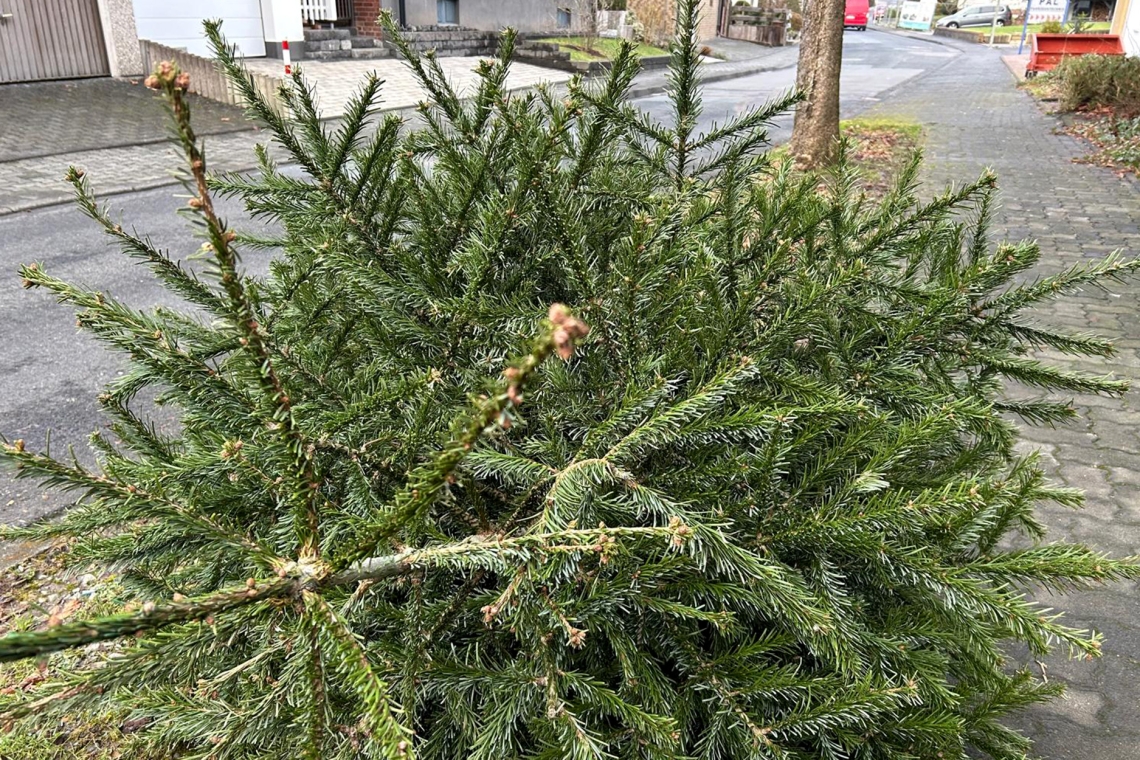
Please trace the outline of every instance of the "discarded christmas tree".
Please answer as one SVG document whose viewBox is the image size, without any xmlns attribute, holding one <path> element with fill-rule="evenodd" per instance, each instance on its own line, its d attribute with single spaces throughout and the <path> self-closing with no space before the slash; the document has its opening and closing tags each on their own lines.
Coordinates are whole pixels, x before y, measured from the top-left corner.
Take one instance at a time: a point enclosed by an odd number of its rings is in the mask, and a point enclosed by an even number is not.
<svg viewBox="0 0 1140 760">
<path fill-rule="evenodd" d="M 18 473 L 82 495 L 60 522 L 9 533 L 75 536 L 77 555 L 120 568 L 139 604 L 117 616 L 0 637 L 0 661 L 99 642 L 120 641 L 102 662 L 32 693 L 0 697 L 4 722 L 114 705 L 147 720 L 150 740 L 176 758 L 906 758 L 1023 757 L 1028 741 L 998 722 L 1010 711 L 1058 693 L 1005 655 L 1007 643 L 1096 655 L 1096 635 L 1070 629 L 1022 596 L 1029 587 L 1069 588 L 1138 574 L 1137 565 L 1074 545 L 1045 543 L 1033 510 L 1045 499 L 1076 505 L 1080 495 L 1048 485 L 1033 457 L 1015 457 L 1013 415 L 1042 424 L 1073 416 L 1065 403 L 1007 399 L 1007 379 L 1049 391 L 1121 393 L 1123 383 L 1057 370 L 1026 355 L 1034 346 L 1109 355 L 1103 340 L 1054 333 L 1023 316 L 1026 307 L 1137 267 L 1114 256 L 1049 278 L 1011 284 L 1039 258 L 1033 243 L 992 246 L 986 238 L 995 192 L 991 175 L 923 204 L 915 201 L 916 160 L 884 200 L 869 202 L 842 161 L 824 184 L 764 154 L 764 124 L 793 101 L 787 98 L 701 135 L 694 2 L 672 60 L 673 124 L 651 124 L 623 100 L 637 67 L 627 49 L 602 87 L 508 97 L 503 88 L 514 39 L 508 32 L 472 100 L 460 101 L 433 60 L 404 52 L 432 98 L 419 131 L 371 114 L 381 84 L 370 80 L 337 130 L 326 132 L 300 75 L 282 92 L 287 118 L 259 97 L 213 26 L 220 61 L 303 176 L 280 172 L 265 152 L 258 176 L 212 180 L 189 118 L 184 77 L 168 66 L 150 80 L 170 105 L 189 168 L 189 209 L 212 268 L 198 275 L 108 218 L 80 172 L 71 173 L 83 208 L 195 310 L 145 313 L 26 265 L 21 276 L 78 308 L 80 325 L 129 358 L 132 368 L 101 396 L 114 434 L 93 437 L 101 462 L 95 472 L 11 444 L 4 455 Z M 215 213 L 212 193 L 238 195 L 276 238 L 238 238 Z M 148 387 L 181 413 L 177 436 L 156 433 L 137 395 Z M 275 251 L 271 274 L 258 282 L 240 273 L 238 249 Z"/>
</svg>

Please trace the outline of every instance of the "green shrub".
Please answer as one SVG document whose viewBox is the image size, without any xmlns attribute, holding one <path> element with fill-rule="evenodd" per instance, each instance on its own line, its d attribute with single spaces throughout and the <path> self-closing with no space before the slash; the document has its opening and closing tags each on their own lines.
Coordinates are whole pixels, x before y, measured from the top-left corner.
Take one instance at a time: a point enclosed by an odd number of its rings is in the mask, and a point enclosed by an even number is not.
<svg viewBox="0 0 1140 760">
<path fill-rule="evenodd" d="M 1112 109 L 1122 116 L 1140 115 L 1140 58 L 1120 56 L 1087 55 L 1064 58 L 1054 71 L 1053 75 L 1058 84 L 1060 106 L 1067 110 L 1089 109 L 1105 107 Z"/>
<path fill-rule="evenodd" d="M 1041 23 L 1040 33 L 1051 34 L 1060 34 L 1063 30 L 1062 21 L 1055 19 L 1049 19 Z"/>
<path fill-rule="evenodd" d="M 13 735 L 6 735 L 0 734 L 0 756 L 8 760 L 40 760 L 58 755 L 59 749 L 54 743 L 44 738 L 17 733 Z"/>
<path fill-rule="evenodd" d="M 0 638 L 0 661 L 122 638 L 114 657 L 36 689 L 0 697 L 0 723 L 33 713 L 49 720 L 89 706 L 119 707 L 147 723 L 152 743 L 191 758 L 536 758 L 1011 758 L 1025 755 L 1027 740 L 998 722 L 1010 711 L 1059 693 L 1009 657 L 1006 644 L 1096 656 L 1097 636 L 1069 628 L 1023 595 L 1036 585 L 1059 589 L 1137 575 L 1137 567 L 1072 544 L 1045 543 L 1033 510 L 1042 499 L 1076 505 L 1079 494 L 1047 484 L 1035 457 L 1014 454 L 1018 431 L 1007 415 L 1049 424 L 1073 417 L 1069 404 L 1006 397 L 1004 379 L 1066 392 L 1122 393 L 1124 383 L 1050 367 L 1026 355 L 1040 345 L 1073 354 L 1112 352 L 1100 339 L 1056 333 L 1028 319 L 1023 309 L 1137 266 L 1114 257 L 1018 284 L 1040 255 L 1033 243 L 992 246 L 986 238 L 996 194 L 992 175 L 920 204 L 915 159 L 882 201 L 869 202 L 844 163 L 823 179 L 764 156 L 765 127 L 793 98 L 751 111 L 705 135 L 693 131 L 700 111 L 695 3 L 689 1 L 672 71 L 672 122 L 653 124 L 623 100 L 637 67 L 627 47 L 604 85 L 512 97 L 503 90 L 513 35 L 469 102 L 460 102 L 437 63 L 403 50 L 432 97 L 419 131 L 404 131 L 396 115 L 370 121 L 378 80 L 372 78 L 337 129 L 323 126 L 300 75 L 283 92 L 287 121 L 264 102 L 210 26 L 224 66 L 301 174 L 279 170 L 264 151 L 259 174 L 212 180 L 212 191 L 240 197 L 265 227 L 239 238 L 216 215 L 178 71 L 162 69 L 149 82 L 163 91 L 191 170 L 189 215 L 204 238 L 205 271 L 180 266 L 104 214 L 80 171 L 71 172 L 83 209 L 195 310 L 143 312 L 27 265 L 21 276 L 78 309 L 80 325 L 129 358 L 132 367 L 101 396 L 115 435 L 94 437 L 101 467 L 93 472 L 13 443 L 4 455 L 21 475 L 78 491 L 81 503 L 57 523 L 9 533 L 74 535 L 80 555 L 116 565 L 141 605 L 123 614 Z M 150 426 L 139 393 L 150 388 L 181 415 L 175 432 Z M 257 281 L 239 273 L 236 249 L 276 251 L 269 276 Z"/>
<path fill-rule="evenodd" d="M 1074 14 L 1066 25 L 1066 31 L 1070 34 L 1082 34 L 1088 31 L 1093 22 L 1090 15 L 1086 14 Z"/>
</svg>

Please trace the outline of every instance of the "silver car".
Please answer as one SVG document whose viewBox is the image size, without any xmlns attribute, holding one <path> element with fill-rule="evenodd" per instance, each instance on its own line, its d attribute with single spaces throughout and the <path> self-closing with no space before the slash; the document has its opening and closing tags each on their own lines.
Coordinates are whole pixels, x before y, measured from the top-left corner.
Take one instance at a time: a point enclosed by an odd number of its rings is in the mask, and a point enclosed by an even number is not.
<svg viewBox="0 0 1140 760">
<path fill-rule="evenodd" d="M 947 28 L 954 28 L 974 26 L 991 26 L 996 18 L 996 26 L 1004 26 L 1012 23 L 1012 14 L 1010 8 L 1006 6 L 985 5 L 965 8 L 938 20 L 935 26 Z"/>
</svg>

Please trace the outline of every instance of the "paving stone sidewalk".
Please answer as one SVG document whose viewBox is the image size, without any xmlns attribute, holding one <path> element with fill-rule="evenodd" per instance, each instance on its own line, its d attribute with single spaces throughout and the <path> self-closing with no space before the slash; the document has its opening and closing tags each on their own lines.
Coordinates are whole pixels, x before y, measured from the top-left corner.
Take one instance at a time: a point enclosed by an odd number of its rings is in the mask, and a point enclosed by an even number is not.
<svg viewBox="0 0 1140 760">
<path fill-rule="evenodd" d="M 1123 249 L 1132 256 L 1140 254 L 1140 182 L 1119 178 L 1109 170 L 1071 162 L 1086 149 L 1070 137 L 1054 133 L 1059 120 L 1043 113 L 1016 85 L 999 52 L 964 44 L 962 54 L 949 65 L 910 84 L 870 112 L 875 115 L 905 116 L 922 123 L 926 131 L 926 181 L 936 186 L 973 179 L 987 166 L 997 170 L 1003 198 L 997 233 L 1012 239 L 1038 239 L 1044 254 L 1039 273 L 1049 273 Z M 1116 341 L 1119 355 L 1105 360 L 1050 356 L 1057 364 L 1131 379 L 1135 389 L 1123 400 L 1077 396 L 1079 422 L 1059 429 L 1028 428 L 1029 449 L 1041 449 L 1055 478 L 1087 492 L 1087 508 L 1078 512 L 1047 504 L 1042 513 L 1053 538 L 1080 541 L 1119 557 L 1140 553 L 1140 281 L 1133 280 L 1065 299 L 1040 314 L 1042 321 L 1076 331 L 1094 332 Z M 1057 597 L 1038 595 L 1045 603 L 1067 612 L 1070 625 L 1099 629 L 1105 636 L 1104 656 L 1093 662 L 1072 662 L 1059 655 L 1047 661 L 1048 678 L 1066 681 L 1070 698 L 1030 710 L 1018 723 L 1036 740 L 1036 754 L 1051 760 L 1140 760 L 1140 588 L 1134 582 Z"/>
<path fill-rule="evenodd" d="M 141 144 L 86 150 L 90 143 L 51 136 L 43 139 L 50 145 L 76 145 L 75 150 L 55 151 L 50 155 L 5 161 L 0 151 L 0 216 L 70 201 L 72 193 L 62 178 L 70 164 L 87 171 L 97 192 L 104 196 L 175 184 L 172 170 L 180 165 L 168 144 L 147 139 Z M 318 93 L 329 116 L 342 112 L 344 102 L 367 71 L 378 70 L 386 85 L 381 91 L 380 109 L 406 112 L 410 119 L 413 107 L 424 97 L 400 61 L 394 59 L 368 62 L 310 62 L 305 69 L 318 84 Z M 211 165 L 216 172 L 244 171 L 255 167 L 254 146 L 268 138 L 246 122 L 243 131 L 209 135 L 207 142 Z M 779 48 L 760 48 L 752 58 L 708 64 L 704 74 L 707 81 L 722 80 L 768 70 L 786 68 L 795 64 L 798 46 Z M 545 81 L 559 86 L 570 78 L 566 72 L 515 62 L 507 86 L 513 90 L 525 90 Z M 440 59 L 443 66 L 462 93 L 470 91 L 479 59 L 473 58 Z M 637 97 L 662 91 L 666 84 L 665 71 L 652 71 L 637 76 L 630 95 Z M 139 135 L 161 134 L 166 125 L 160 107 L 149 113 L 138 111 Z M 32 123 L 22 128 L 33 145 L 39 139 L 35 135 L 61 121 L 43 113 L 28 112 Z M 229 123 L 220 120 L 235 110 L 209 104 L 198 109 L 207 113 L 206 133 L 215 132 Z M 99 129 L 83 116 L 78 116 L 67 127 L 82 130 Z M 252 68 L 270 67 L 277 64 L 250 60 Z M 7 131 L 7 120 L 0 116 L 0 132 Z M 0 85 L 0 99 L 8 91 Z"/>
<path fill-rule="evenodd" d="M 88 130 L 100 110 L 89 96 L 84 111 L 66 107 L 64 96 L 57 99 L 62 115 L 53 110 L 51 98 L 41 98 L 41 109 L 25 109 L 24 140 L 50 154 L 3 162 L 0 152 L 0 215 L 67 201 L 72 195 L 62 178 L 69 165 L 79 166 L 91 176 L 96 192 L 107 195 L 159 187 L 176 181 L 171 171 L 180 165 L 168 142 L 149 137 L 164 134 L 167 118 L 152 93 L 112 80 L 97 80 L 110 85 L 102 91 L 104 105 L 117 113 L 131 112 L 137 140 L 119 144 L 112 139 L 96 148 L 89 140 L 78 139 L 73 150 L 57 148 L 67 144 L 68 132 Z M 399 59 L 366 62 L 312 62 L 304 67 L 315 84 L 327 118 L 337 118 L 367 72 L 375 69 L 386 82 L 381 91 L 380 108 L 386 111 L 410 110 L 425 96 Z M 241 171 L 255 167 L 254 146 L 267 140 L 239 110 L 197 99 L 194 122 L 202 112 L 211 166 L 215 172 Z M 508 90 L 526 89 L 546 80 L 555 84 L 569 79 L 569 73 L 516 63 L 507 81 Z M 472 89 L 479 58 L 442 59 L 444 70 L 462 93 Z M 256 72 L 279 74 L 281 62 L 251 59 L 246 64 Z M 230 113 L 241 131 L 217 134 L 218 112 Z M 67 86 L 59 84 L 40 85 L 45 92 L 67 93 Z M 9 90 L 0 86 L 0 102 L 19 99 Z M 135 103 L 141 93 L 145 107 Z M 34 100 L 29 94 L 22 100 Z"/>
<path fill-rule="evenodd" d="M 163 106 L 143 84 L 141 78 L 123 79 L 98 78 L 67 81 L 0 85 L 0 162 L 88 150 L 160 142 L 169 138 L 163 116 Z M 240 108 L 190 96 L 198 134 L 207 135 L 246 130 L 250 128 Z"/>
<path fill-rule="evenodd" d="M 97 192 L 105 196 L 165 186 L 176 182 L 170 170 L 180 164 L 168 144 L 148 141 L 144 144 L 100 149 L 78 149 L 8 162 L 0 151 L 0 216 L 70 201 L 72 193 L 63 180 L 68 165 L 76 165 L 87 171 Z M 382 111 L 404 112 L 410 117 L 416 104 L 424 97 L 398 59 L 371 62 L 310 62 L 305 70 L 317 82 L 320 99 L 329 115 L 341 114 L 345 100 L 367 72 L 376 70 L 385 81 L 380 103 Z M 254 168 L 253 147 L 268 138 L 258 130 L 246 129 L 240 132 L 213 135 L 207 142 L 212 168 L 218 172 L 244 171 Z M 709 64 L 704 73 L 708 82 L 795 66 L 799 47 L 758 48 L 754 57 Z M 569 79 L 568 73 L 515 62 L 507 87 L 513 90 L 527 90 L 540 82 L 563 83 Z M 470 91 L 479 58 L 442 58 L 441 63 L 461 92 Z M 666 72 L 646 72 L 636 77 L 629 97 L 640 97 L 664 90 L 666 86 Z M 250 63 L 253 68 L 276 65 L 253 59 Z M 218 106 L 223 111 L 211 118 L 217 123 L 229 108 Z M 0 98 L 6 89 L 0 86 Z"/>
<path fill-rule="evenodd" d="M 398 59 L 375 60 L 303 61 L 299 64 L 306 77 L 315 88 L 318 98 L 318 111 L 324 119 L 342 116 L 350 99 L 358 91 L 368 73 L 374 73 L 384 82 L 380 91 L 379 106 L 386 110 L 414 107 L 425 95 L 411 71 Z M 514 90 L 529 88 L 542 83 L 559 84 L 568 81 L 572 76 L 570 72 L 542 67 L 517 61 L 512 64 L 507 83 L 508 88 Z M 472 95 L 478 86 L 477 58 L 438 58 L 441 69 L 458 94 L 463 97 Z M 249 59 L 246 63 L 251 71 L 280 77 L 282 62 L 268 59 Z"/>
</svg>

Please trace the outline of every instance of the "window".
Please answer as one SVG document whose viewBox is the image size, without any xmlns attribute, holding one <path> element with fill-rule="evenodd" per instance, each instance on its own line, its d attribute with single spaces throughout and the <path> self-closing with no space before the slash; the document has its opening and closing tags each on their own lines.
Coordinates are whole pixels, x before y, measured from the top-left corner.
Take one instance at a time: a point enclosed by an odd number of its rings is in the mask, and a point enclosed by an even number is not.
<svg viewBox="0 0 1140 760">
<path fill-rule="evenodd" d="M 437 0 L 437 23 L 441 25 L 456 25 L 459 23 L 458 16 L 458 0 Z"/>
<path fill-rule="evenodd" d="M 570 9 L 566 8 L 558 8 L 557 11 L 556 27 L 559 29 L 567 29 L 571 28 L 572 22 Z"/>
</svg>

